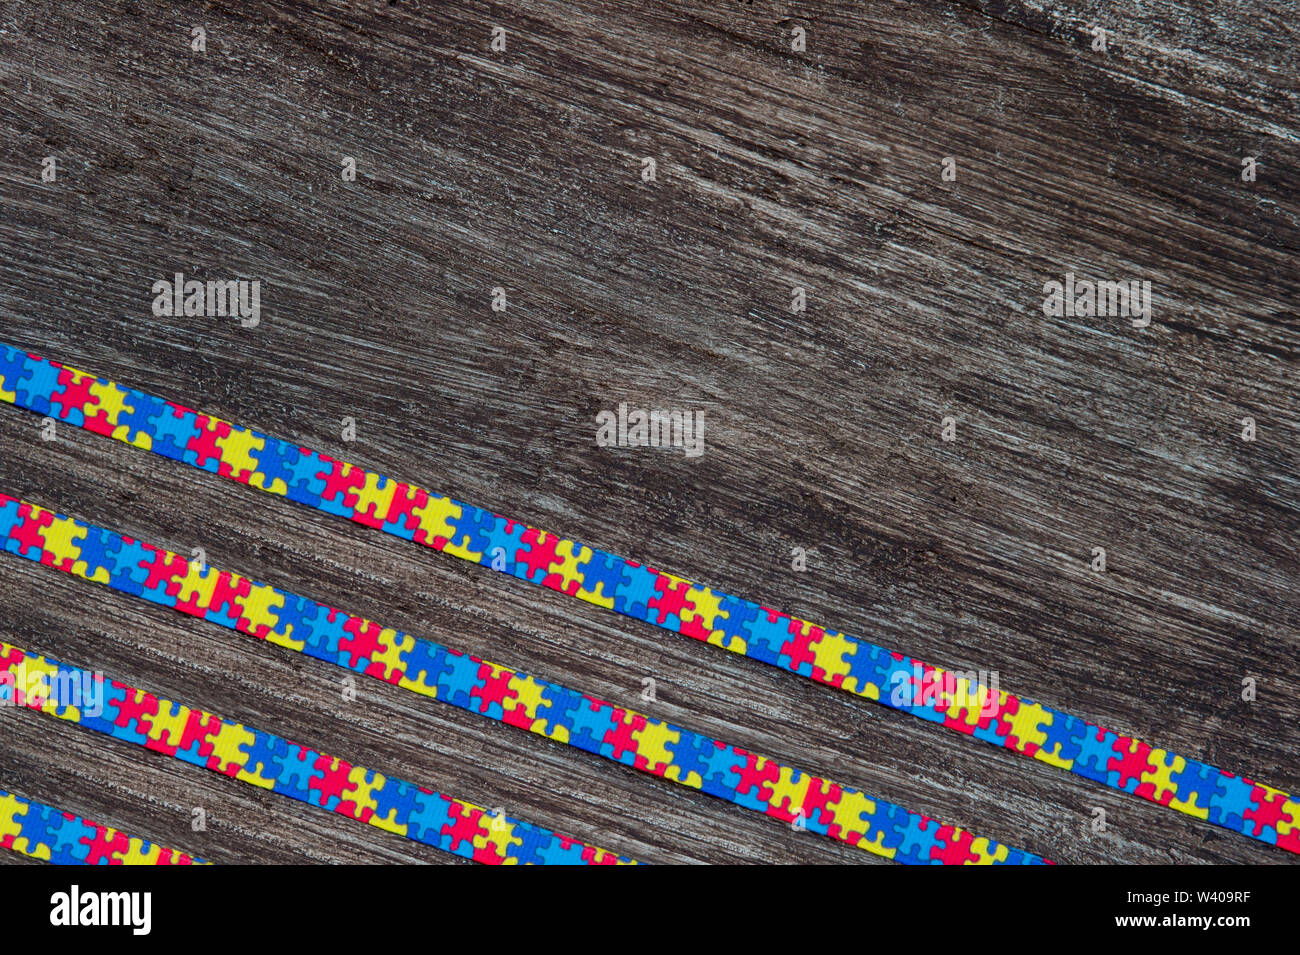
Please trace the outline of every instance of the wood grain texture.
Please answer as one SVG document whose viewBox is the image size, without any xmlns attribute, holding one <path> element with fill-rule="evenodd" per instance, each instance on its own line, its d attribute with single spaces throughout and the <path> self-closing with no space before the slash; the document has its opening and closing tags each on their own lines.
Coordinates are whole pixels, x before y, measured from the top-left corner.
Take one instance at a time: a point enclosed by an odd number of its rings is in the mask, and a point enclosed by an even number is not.
<svg viewBox="0 0 1300 955">
<path fill-rule="evenodd" d="M 1003 688 L 1293 792 L 1300 789 L 1300 602 L 1297 598 L 1300 98 L 1295 4 L 1221 2 L 1202 15 L 1170 2 L 664 3 L 38 3 L 0 10 L 0 340 L 957 669 L 996 670 Z M 1061 862 L 1295 862 L 1294 856 L 810 682 L 67 427 L 42 443 L 35 415 L 0 406 L 0 489 L 266 581 L 705 732 Z M 871 862 L 880 860 L 674 785 L 368 680 L 345 705 L 336 669 L 9 557 L 0 564 L 0 632 L 9 640 L 651 862 Z M 445 862 L 436 851 L 25 712 L 0 710 L 0 785 L 220 862 Z M 621 402 L 704 411 L 704 456 L 594 446 L 594 414 Z M 150 284 L 174 274 L 262 280 L 262 324 L 152 315 Z M 1154 322 L 1043 316 L 1042 284 L 1067 272 L 1154 283 Z M 1108 55 L 1092 52 L 1086 30 L 1098 21 L 1114 31 Z M 791 547 L 812 549 L 807 573 L 790 570 Z M 1259 156 L 1259 180 L 1240 181 L 1241 157 Z M 807 28 L 808 52 L 789 52 L 793 24 Z M 808 311 L 789 311 L 792 286 L 808 288 Z M 491 26 L 507 28 L 507 51 L 489 51 Z M 189 51 L 193 25 L 207 29 L 207 53 Z M 940 442 L 942 416 L 957 418 L 958 441 Z M 643 676 L 658 681 L 657 703 L 639 701 Z M 189 831 L 193 806 L 208 810 L 208 831 Z M 342 417 L 358 420 L 359 441 L 340 441 Z M 940 181 L 943 156 L 958 159 L 958 181 Z M 1109 832 L 1089 831 L 1094 806 L 1106 809 Z M 38 175 L 46 155 L 60 161 L 55 184 Z M 640 180 L 641 157 L 657 159 L 657 182 Z M 1108 571 L 1089 569 L 1092 547 L 1106 547 Z M 489 309 L 494 286 L 508 289 L 507 312 Z M 358 159 L 356 182 L 340 180 L 342 157 Z M 1258 420 L 1258 441 L 1239 439 L 1244 416 Z M 1239 699 L 1244 676 L 1258 679 L 1258 700 Z"/>
</svg>

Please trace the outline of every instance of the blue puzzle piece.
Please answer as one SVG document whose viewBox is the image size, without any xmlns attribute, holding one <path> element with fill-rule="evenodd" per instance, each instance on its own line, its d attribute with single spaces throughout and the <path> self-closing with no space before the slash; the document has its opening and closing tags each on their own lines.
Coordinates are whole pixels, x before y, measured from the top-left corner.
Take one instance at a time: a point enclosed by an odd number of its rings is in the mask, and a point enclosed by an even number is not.
<svg viewBox="0 0 1300 955">
<path fill-rule="evenodd" d="M 1080 751 L 1071 770 L 1076 774 L 1117 787 L 1119 779 L 1119 772 L 1110 770 L 1109 763 L 1115 757 L 1114 744 L 1119 738 L 1117 734 L 1107 730 L 1099 735 L 1097 728 L 1085 725 L 1086 729 L 1079 743 Z"/>
<path fill-rule="evenodd" d="M 439 794 L 417 791 L 412 800 L 412 806 L 408 819 L 408 837 L 423 843 L 438 846 L 445 846 L 449 841 L 442 835 L 442 829 L 452 824 L 450 802 Z"/>
<path fill-rule="evenodd" d="M 85 573 L 88 577 L 93 577 L 98 571 L 103 570 L 109 575 L 110 580 L 118 573 L 123 540 L 120 536 L 104 529 L 95 527 L 88 527 L 86 536 L 79 546 L 79 559 L 86 564 Z"/>
<path fill-rule="evenodd" d="M 416 809 L 419 790 L 414 784 L 399 779 L 389 778 L 382 787 L 371 794 L 376 806 L 375 813 L 379 818 L 390 819 L 395 826 L 407 826 L 411 815 Z"/>
<path fill-rule="evenodd" d="M 711 795 L 730 800 L 735 799 L 737 791 L 742 779 L 740 768 L 745 765 L 745 759 L 733 747 L 723 746 L 702 757 L 709 770 L 704 776 L 702 791 Z"/>
<path fill-rule="evenodd" d="M 175 410 L 165 405 L 163 409 L 154 414 L 148 421 L 147 429 L 152 435 L 152 450 L 174 460 L 181 461 L 193 461 L 194 457 L 188 446 L 200 433 L 195 414 L 191 412 Z"/>
<path fill-rule="evenodd" d="M 570 733 L 570 744 L 590 752 L 612 756 L 613 750 L 606 742 L 605 737 L 618 726 L 611 708 L 593 706 L 590 700 L 584 700 L 584 704 L 571 714 Z"/>
<path fill-rule="evenodd" d="M 288 485 L 287 495 L 290 499 L 316 507 L 322 505 L 327 483 L 325 475 L 332 473 L 332 465 L 324 460 L 317 452 L 300 449 L 298 459 L 292 460 L 286 455 L 281 457 L 282 467 L 291 477 L 285 481 Z"/>
<path fill-rule="evenodd" d="M 680 768 L 680 779 L 685 780 L 690 772 L 698 774 L 702 780 L 708 777 L 717 768 L 710 763 L 710 758 L 717 747 L 711 738 L 688 730 L 678 730 L 680 737 L 678 741 L 666 741 L 664 747 L 672 754 L 674 764 Z"/>
<path fill-rule="evenodd" d="M 570 842 L 566 845 L 559 835 L 551 834 L 551 841 L 546 848 L 538 850 L 546 865 L 580 865 L 584 864 L 583 856 L 584 848 L 580 843 Z M 541 835 L 539 831 L 539 840 Z"/>
<path fill-rule="evenodd" d="M 266 437 L 262 448 L 252 448 L 249 453 L 257 463 L 257 471 L 262 474 L 263 487 L 274 488 L 276 480 L 284 483 L 288 497 L 292 497 L 292 489 L 300 477 L 294 473 L 293 467 L 301 458 L 301 450 L 296 446 L 278 439 Z"/>
<path fill-rule="evenodd" d="M 749 655 L 775 667 L 785 668 L 786 664 L 781 661 L 781 649 L 790 637 L 790 624 L 789 617 L 777 616 L 775 621 L 763 608 L 749 600 L 739 600 L 735 598 L 728 598 L 736 603 L 727 603 L 728 610 L 735 606 L 737 613 L 746 613 L 742 607 L 754 608 L 749 628 Z"/>
<path fill-rule="evenodd" d="M 936 835 L 940 824 L 934 820 L 916 818 L 902 829 L 902 839 L 896 848 L 895 861 L 905 864 L 920 865 L 932 864 L 932 850 L 942 847 Z"/>
<path fill-rule="evenodd" d="M 1040 746 L 1041 750 L 1059 759 L 1072 761 L 1078 757 L 1082 751 L 1080 727 L 1086 728 L 1086 722 L 1078 718 L 1062 712 L 1045 708 L 1052 718 L 1052 723 L 1040 726 L 1040 730 L 1046 737 Z"/>
<path fill-rule="evenodd" d="M 117 428 L 125 427 L 127 440 L 134 440 L 143 433 L 151 438 L 151 448 L 155 429 L 154 420 L 168 412 L 168 405 L 161 399 L 132 389 L 125 391 L 124 407 L 117 417 Z"/>
<path fill-rule="evenodd" d="M 90 852 L 90 847 L 98 831 L 93 826 L 78 818 L 64 821 L 57 831 L 55 844 L 51 847 L 52 855 L 50 862 L 57 865 L 70 865 L 85 864 Z"/>
<path fill-rule="evenodd" d="M 714 621 L 714 628 L 724 635 L 727 643 L 738 637 L 745 642 L 747 647 L 746 655 L 774 664 L 780 647 L 770 654 L 769 635 L 755 635 L 755 629 L 760 618 L 765 619 L 766 615 L 758 604 L 725 594 L 715 594 L 719 599 L 719 612 Z"/>
<path fill-rule="evenodd" d="M 479 673 L 483 665 L 467 655 L 441 648 L 445 656 L 445 665 L 437 678 L 438 698 L 459 707 L 468 709 L 474 707 L 471 691 L 479 685 Z"/>
<path fill-rule="evenodd" d="M 617 606 L 617 594 L 631 582 L 626 573 L 626 562 L 620 558 L 598 550 L 593 550 L 591 557 L 578 565 L 578 570 L 582 577 L 581 589 L 588 593 L 597 594 L 606 599 L 615 601 Z"/>
<path fill-rule="evenodd" d="M 268 780 L 278 780 L 285 770 L 285 762 L 292 758 L 293 747 L 286 741 L 272 734 L 256 732 L 252 741 L 240 744 L 239 748 L 247 757 L 244 767 L 247 772 L 257 774 Z"/>
<path fill-rule="evenodd" d="M 29 405 L 30 389 L 27 385 L 31 378 L 33 364 L 23 352 L 6 345 L 0 344 L 0 389 L 15 393 L 17 403 L 25 408 Z"/>
<path fill-rule="evenodd" d="M 520 864 L 545 864 L 553 862 L 552 847 L 558 845 L 559 839 L 555 834 L 530 825 L 515 824 L 512 835 L 522 840 L 520 845 L 514 847 L 513 855 Z"/>
<path fill-rule="evenodd" d="M 344 627 L 347 619 L 346 615 L 321 604 L 303 599 L 296 609 L 301 613 L 303 622 L 310 632 L 304 652 L 313 657 L 333 663 L 341 659 L 351 660 L 341 649 L 341 642 L 351 637 Z"/>
<path fill-rule="evenodd" d="M 581 694 L 553 684 L 547 684 L 542 692 L 536 712 L 537 717 L 546 721 L 548 731 L 552 732 L 558 727 L 571 728 L 578 717 L 578 712 L 587 702 L 585 697 Z"/>
<path fill-rule="evenodd" d="M 60 388 L 58 378 L 63 370 L 46 361 L 42 360 L 29 363 L 27 381 L 27 399 L 24 405 L 38 414 L 49 416 L 53 414 L 53 405 L 49 397 Z M 75 423 L 79 425 L 83 422 L 79 420 Z"/>
<path fill-rule="evenodd" d="M 22 522 L 19 512 L 21 503 L 16 499 L 0 503 L 0 538 L 5 540 L 7 550 L 8 538 L 12 533 Z"/>
<path fill-rule="evenodd" d="M 481 563 L 508 574 L 522 576 L 526 568 L 516 560 L 517 551 L 523 546 L 522 538 L 527 529 L 525 525 L 493 515 L 492 524 L 490 530 L 484 525 L 484 532 L 488 539 L 487 547 L 481 559 Z"/>
<path fill-rule="evenodd" d="M 449 518 L 448 523 L 455 529 L 455 533 L 448 538 L 450 542 L 465 549 L 482 554 L 479 562 L 490 562 L 490 553 L 497 516 L 486 510 L 471 505 L 460 504 L 461 515 Z"/>
<path fill-rule="evenodd" d="M 872 826 L 864 838 L 869 842 L 875 842 L 878 833 L 884 833 L 880 844 L 884 847 L 897 849 L 903 844 L 908 827 L 913 817 L 912 813 L 901 807 L 885 801 L 876 799 L 874 812 L 861 814 L 861 818 Z"/>
<path fill-rule="evenodd" d="M 274 785 L 274 791 L 305 801 L 311 801 L 310 783 L 316 776 L 315 763 L 319 754 L 295 744 L 291 744 L 289 754 L 281 760 L 281 770 Z"/>
<path fill-rule="evenodd" d="M 1183 771 L 1171 774 L 1171 779 L 1177 790 L 1177 799 L 1182 802 L 1193 802 L 1200 808 L 1208 811 L 1217 801 L 1226 797 L 1227 793 L 1223 784 L 1225 777 L 1221 770 L 1195 760 L 1186 760 Z"/>
<path fill-rule="evenodd" d="M 281 637 L 302 642 L 309 646 L 314 645 L 315 637 L 314 623 L 321 610 L 321 605 L 304 597 L 278 590 L 274 591 L 285 600 L 283 606 L 270 608 L 269 613 L 275 618 L 275 622 L 271 627 L 271 632 Z"/>
<path fill-rule="evenodd" d="M 449 681 L 453 670 L 452 664 L 448 660 L 448 649 L 439 645 L 425 640 L 417 640 L 414 645 L 400 654 L 406 678 L 431 688 L 436 687 L 445 679 Z"/>
<path fill-rule="evenodd" d="M 615 610 L 638 619 L 647 620 L 657 617 L 657 613 L 650 608 L 650 601 L 658 596 L 657 583 L 659 576 L 644 565 L 632 565 L 624 560 L 623 579 L 627 582 L 620 586 L 615 596 Z"/>
<path fill-rule="evenodd" d="M 34 851 L 37 845 L 45 845 L 51 849 L 51 855 L 58 842 L 59 830 L 63 827 L 66 821 L 61 811 L 49 806 L 31 803 L 28 807 L 25 815 L 18 820 L 21 827 L 19 838 L 28 839 L 28 852 Z"/>
<path fill-rule="evenodd" d="M 1256 807 L 1251 798 L 1253 786 L 1247 783 L 1240 777 L 1223 773 L 1220 780 L 1221 794 L 1216 794 L 1209 805 L 1209 821 L 1239 831 L 1245 831 L 1245 812 Z"/>
</svg>

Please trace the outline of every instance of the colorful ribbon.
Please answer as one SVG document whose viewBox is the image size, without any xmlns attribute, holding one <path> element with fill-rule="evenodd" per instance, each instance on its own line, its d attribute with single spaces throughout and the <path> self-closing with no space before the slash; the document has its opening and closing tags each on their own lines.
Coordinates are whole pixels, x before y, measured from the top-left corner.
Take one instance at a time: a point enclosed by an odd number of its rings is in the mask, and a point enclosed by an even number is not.
<svg viewBox="0 0 1300 955">
<path fill-rule="evenodd" d="M 1042 863 L 1039 857 L 998 843 L 719 741 L 462 653 L 226 571 L 199 566 L 174 553 L 0 494 L 0 544 L 11 553 L 375 678 L 733 802 L 896 861 L 917 864 L 996 863 Z"/>
<path fill-rule="evenodd" d="M 71 813 L 0 790 L 0 847 L 57 865 L 204 865 L 208 864 L 185 853 L 161 846 Z"/>
<path fill-rule="evenodd" d="M 1284 792 L 1148 744 L 1030 700 L 982 686 L 880 646 L 528 526 L 486 511 L 61 365 L 0 344 L 0 399 L 401 537 L 847 691 L 1254 838 L 1300 853 L 1300 802 Z"/>
<path fill-rule="evenodd" d="M 270 734 L 157 696 L 104 677 L 0 642 L 0 702 L 28 707 L 130 743 L 348 817 L 462 857 L 489 864 L 620 864 L 632 862 L 608 851 L 583 844 L 543 828 L 489 812 L 477 806 L 324 754 Z"/>
</svg>

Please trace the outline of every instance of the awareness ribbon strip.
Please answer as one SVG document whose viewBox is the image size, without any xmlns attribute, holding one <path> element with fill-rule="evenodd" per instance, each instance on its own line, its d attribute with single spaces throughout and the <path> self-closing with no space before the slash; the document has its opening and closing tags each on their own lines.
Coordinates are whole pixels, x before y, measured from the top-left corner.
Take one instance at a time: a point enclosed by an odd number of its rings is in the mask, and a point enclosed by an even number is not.
<svg viewBox="0 0 1300 955">
<path fill-rule="evenodd" d="M 104 677 L 0 642 L 0 701 L 37 710 L 115 738 L 348 817 L 462 857 L 489 864 L 625 864 L 629 860 L 528 823 L 493 814 L 477 806 L 333 757 L 259 730 L 157 696 Z M 78 688 L 100 685 L 89 694 Z M 84 706 L 91 694 L 96 702 Z"/>
<path fill-rule="evenodd" d="M 1031 700 L 987 688 L 875 644 L 578 543 L 327 456 L 0 344 L 0 400 L 46 415 L 397 536 L 833 686 L 1262 841 L 1300 853 L 1300 800 L 1272 787 L 1164 750 Z"/>
<path fill-rule="evenodd" d="M 230 572 L 196 564 L 177 554 L 0 494 L 0 545 L 11 553 L 372 677 L 696 789 L 787 822 L 800 820 L 805 828 L 896 861 L 915 864 L 1040 864 L 1042 859 L 735 747 L 494 663 L 490 663 Z"/>
<path fill-rule="evenodd" d="M 0 790 L 0 847 L 57 865 L 208 865 L 204 861 L 179 851 L 154 844 L 149 841 L 83 818 L 74 814 Z"/>
</svg>

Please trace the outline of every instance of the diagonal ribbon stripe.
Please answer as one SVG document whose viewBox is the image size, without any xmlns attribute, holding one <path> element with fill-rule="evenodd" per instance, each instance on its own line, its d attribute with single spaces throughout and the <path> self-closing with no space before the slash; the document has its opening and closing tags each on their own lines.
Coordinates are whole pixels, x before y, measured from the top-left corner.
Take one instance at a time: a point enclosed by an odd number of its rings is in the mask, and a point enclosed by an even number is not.
<svg viewBox="0 0 1300 955">
<path fill-rule="evenodd" d="M 1042 859 L 739 748 L 500 665 L 491 663 L 223 570 L 198 565 L 177 554 L 0 494 L 0 545 L 11 553 L 369 676 L 690 787 L 896 861 L 913 864 L 1037 864 Z"/>
<path fill-rule="evenodd" d="M 56 865 L 208 865 L 204 861 L 174 849 L 164 847 L 68 812 L 0 790 L 0 847 Z"/>
<path fill-rule="evenodd" d="M 0 399 L 438 550 L 844 690 L 1251 837 L 1300 853 L 1300 802 L 1281 791 L 1151 745 L 1033 701 L 997 691 L 866 641 L 531 527 L 474 506 L 336 460 L 325 455 L 0 344 Z"/>
<path fill-rule="evenodd" d="M 0 703 L 27 707 L 291 798 L 339 814 L 462 857 L 489 864 L 560 864 L 605 865 L 633 863 L 604 849 L 593 847 L 534 825 L 491 813 L 474 805 L 316 751 L 265 732 L 154 695 L 119 682 L 0 642 Z M 98 686 L 88 694 L 81 687 Z"/>
</svg>

